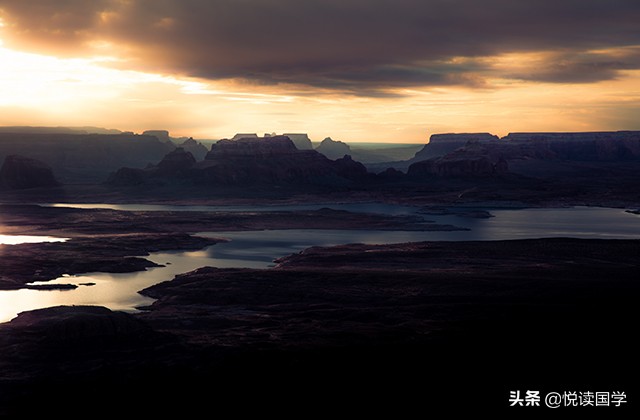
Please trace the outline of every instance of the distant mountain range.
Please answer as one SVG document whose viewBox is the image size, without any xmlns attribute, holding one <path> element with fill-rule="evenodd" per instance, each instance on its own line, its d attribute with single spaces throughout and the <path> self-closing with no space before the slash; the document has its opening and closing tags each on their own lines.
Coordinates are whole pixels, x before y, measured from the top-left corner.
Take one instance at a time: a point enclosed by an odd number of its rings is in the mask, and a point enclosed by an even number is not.
<svg viewBox="0 0 640 420">
<path fill-rule="evenodd" d="M 192 139 L 177 139 L 169 137 L 168 132 L 160 130 L 146 132 L 142 136 L 120 131 L 91 127 L 0 127 L 0 165 L 8 155 L 17 155 L 37 160 L 51 168 L 61 183 L 103 183 L 111 173 L 124 166 L 138 167 L 142 168 L 160 161 L 165 155 L 179 146 L 190 152 L 200 160 L 209 152 L 203 145 Z"/>
<path fill-rule="evenodd" d="M 411 158 L 423 146 L 418 144 L 373 143 L 347 143 L 327 137 L 322 142 L 316 143 L 312 142 L 308 135 L 304 133 L 290 134 L 292 133 L 286 133 L 282 135 L 290 138 L 299 150 L 315 150 L 321 153 L 330 159 L 335 160 L 349 154 L 354 159 L 366 165 L 384 162 L 407 160 Z M 256 133 L 238 133 L 231 138 L 231 140 L 236 140 L 244 138 L 259 138 Z M 214 144 L 218 140 L 207 140 L 202 143 L 209 144 Z M 270 134 L 265 134 L 265 137 L 269 137 L 276 136 L 275 132 Z"/>
<path fill-rule="evenodd" d="M 471 186 L 482 179 L 507 179 L 515 185 L 535 185 L 539 192 L 546 188 L 599 188 L 598 194 L 613 190 L 633 193 L 640 170 L 640 131 L 579 133 L 514 133 L 502 138 L 486 133 L 438 134 L 407 159 L 380 161 L 408 151 L 406 147 L 385 147 L 363 150 L 354 145 L 326 138 L 315 148 L 306 134 L 290 134 L 296 141 L 287 136 L 270 134 L 263 137 L 250 134 L 241 134 L 213 143 L 209 149 L 198 141 L 190 138 L 174 138 L 165 130 L 146 131 L 142 136 L 130 133 L 88 134 L 77 128 L 56 128 L 6 127 L 0 129 L 0 169 L 3 165 L 2 188 L 52 187 L 61 184 L 101 184 L 113 187 L 162 186 L 270 186 L 321 186 L 326 189 L 363 188 L 370 191 L 382 188 L 438 185 L 445 190 L 456 178 Z"/>
<path fill-rule="evenodd" d="M 547 176 L 555 172 L 568 170 L 569 166 L 584 162 L 597 163 L 620 162 L 640 160 L 640 131 L 620 131 L 614 132 L 569 133 L 513 133 L 501 139 L 489 134 L 453 134 L 432 136 L 431 141 L 410 161 L 400 163 L 404 165 L 409 164 L 408 172 L 411 176 L 419 173 L 442 176 L 463 175 L 490 175 L 496 173 L 515 173 L 528 176 Z M 540 173 L 540 167 L 548 168 L 546 173 Z"/>
<path fill-rule="evenodd" d="M 236 140 L 222 140 L 213 145 L 203 161 L 198 162 L 191 153 L 182 148 L 178 148 L 167 155 L 156 165 L 151 165 L 144 169 L 122 168 L 110 177 L 109 184 L 121 186 L 132 186 L 144 184 L 173 183 L 193 185 L 275 185 L 308 184 L 334 186 L 360 181 L 368 176 L 366 167 L 348 157 L 335 160 L 331 160 L 314 150 L 298 150 L 290 138 L 285 136 L 270 136 L 265 138 L 251 137 L 241 137 Z"/>
</svg>

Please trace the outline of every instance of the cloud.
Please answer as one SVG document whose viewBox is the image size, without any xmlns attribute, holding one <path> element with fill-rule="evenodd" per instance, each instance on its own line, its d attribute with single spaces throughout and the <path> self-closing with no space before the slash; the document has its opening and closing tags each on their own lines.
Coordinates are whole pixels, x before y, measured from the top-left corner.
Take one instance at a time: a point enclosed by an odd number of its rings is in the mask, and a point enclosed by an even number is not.
<svg viewBox="0 0 640 420">
<path fill-rule="evenodd" d="M 640 67 L 638 60 L 608 61 L 602 57 L 589 56 L 590 51 L 640 45 L 640 2 L 633 0 L 308 0 L 100 0 L 88 2 L 81 0 L 0 0 L 0 14 L 5 24 L 0 35 L 7 45 L 64 55 L 108 54 L 117 56 L 136 69 L 170 72 L 211 79 L 237 78 L 264 84 L 283 83 L 304 85 L 365 95 L 386 95 L 391 90 L 404 87 L 458 85 L 475 87 L 484 86 L 488 78 L 499 76 L 560 83 L 584 83 L 615 78 L 620 70 Z M 563 55 L 565 60 L 545 62 L 527 72 L 509 74 L 486 64 L 486 58 L 511 53 L 527 53 L 539 51 Z"/>
<path fill-rule="evenodd" d="M 554 83 L 592 83 L 601 81 L 618 79 L 622 71 L 640 69 L 640 46 L 602 51 L 549 53 L 543 54 L 531 60 L 524 59 L 518 70 L 511 72 L 506 68 L 504 77 L 516 79 Z"/>
</svg>

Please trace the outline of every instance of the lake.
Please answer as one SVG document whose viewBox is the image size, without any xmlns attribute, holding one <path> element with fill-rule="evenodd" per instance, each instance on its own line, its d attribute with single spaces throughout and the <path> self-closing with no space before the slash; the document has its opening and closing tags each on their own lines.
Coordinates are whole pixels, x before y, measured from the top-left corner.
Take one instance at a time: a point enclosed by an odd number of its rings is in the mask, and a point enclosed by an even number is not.
<svg viewBox="0 0 640 420">
<path fill-rule="evenodd" d="M 101 305 L 117 310 L 133 311 L 137 307 L 152 304 L 152 300 L 136 292 L 159 282 L 170 280 L 176 275 L 204 266 L 262 268 L 271 266 L 275 258 L 298 252 L 311 246 L 327 246 L 351 243 L 377 244 L 422 241 L 498 240 L 555 237 L 615 239 L 640 239 L 640 216 L 628 213 L 620 209 L 586 207 L 554 209 L 504 209 L 490 210 L 495 217 L 486 219 L 465 218 L 452 215 L 437 216 L 424 215 L 425 219 L 441 224 L 451 224 L 469 229 L 468 231 L 436 232 L 355 230 L 274 230 L 235 232 L 203 232 L 198 235 L 228 238 L 230 242 L 220 243 L 198 251 L 153 253 L 147 259 L 166 267 L 152 268 L 143 272 L 119 274 L 94 273 L 78 276 L 64 276 L 46 284 L 74 284 L 79 286 L 75 290 L 55 291 L 28 290 L 0 291 L 0 322 L 8 321 L 22 311 L 57 305 Z M 97 204 L 93 205 L 64 205 L 70 207 L 93 208 L 112 208 L 121 210 L 168 211 L 227 211 L 264 211 L 309 210 L 327 207 L 335 209 L 393 214 L 418 214 L 419 209 L 413 207 L 375 204 L 310 205 L 282 206 L 213 206 L 122 205 L 112 206 Z"/>
<path fill-rule="evenodd" d="M 15 235 L 0 235 L 0 245 L 13 245 L 31 243 L 61 242 L 67 241 L 67 238 L 60 238 L 48 236 L 37 236 Z"/>
</svg>

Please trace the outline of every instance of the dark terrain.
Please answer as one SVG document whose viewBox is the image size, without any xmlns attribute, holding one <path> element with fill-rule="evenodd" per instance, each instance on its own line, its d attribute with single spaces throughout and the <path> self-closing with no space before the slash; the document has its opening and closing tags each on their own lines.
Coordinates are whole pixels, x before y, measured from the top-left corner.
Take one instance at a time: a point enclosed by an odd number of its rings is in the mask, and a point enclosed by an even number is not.
<svg viewBox="0 0 640 420">
<path fill-rule="evenodd" d="M 544 408 L 508 409 L 509 391 L 623 391 L 628 395 L 626 407 L 593 408 L 607 417 L 635 409 L 638 396 L 637 300 L 640 295 L 640 240 L 584 240 L 562 238 L 513 241 L 415 243 L 388 245 L 350 245 L 312 249 L 279 259 L 272 270 L 202 268 L 141 291 L 157 301 L 140 313 L 128 314 L 97 307 L 58 307 L 27 312 L 0 326 L 0 413 L 20 418 L 57 414 L 155 416 L 176 414 L 183 418 L 241 413 L 352 415 L 427 416 L 437 407 L 448 413 L 471 407 L 480 413 L 504 409 L 514 417 L 522 410 L 549 412 Z M 272 229 L 456 230 L 415 217 L 355 213 L 335 210 L 246 212 L 155 212 L 47 207 L 26 203 L 147 203 L 241 205 L 355 202 L 381 202 L 425 206 L 425 214 L 456 214 L 466 217 L 491 217 L 490 213 L 466 208 L 595 205 L 639 209 L 640 133 L 515 133 L 501 139 L 486 133 L 437 135 L 410 161 L 359 163 L 348 155 L 332 160 L 312 148 L 306 135 L 238 138 L 215 143 L 209 151 L 190 138 L 179 147 L 165 130 L 153 130 L 139 137 L 130 133 L 89 134 L 73 129 L 34 133 L 18 130 L 0 133 L 0 195 L 0 234 L 47 235 L 69 238 L 68 242 L 0 246 L 0 290 L 23 288 L 29 282 L 91 271 L 119 272 L 143 270 L 153 264 L 144 258 L 150 251 L 199 249 L 219 241 L 196 236 L 197 232 Z M 327 140 L 324 152 L 349 151 L 348 145 Z"/>
<path fill-rule="evenodd" d="M 281 260 L 278 268 L 265 270 L 203 268 L 142 291 L 158 300 L 146 312 L 133 316 L 97 308 L 78 307 L 56 308 L 25 313 L 0 328 L 0 387 L 4 411 L 25 414 L 56 405 L 69 413 L 94 409 L 106 400 L 111 402 L 100 411 L 120 411 L 126 402 L 134 403 L 133 414 L 196 413 L 201 409 L 233 409 L 242 412 L 289 412 L 300 404 L 319 413 L 335 412 L 344 403 L 345 414 L 427 412 L 437 407 L 456 413 L 461 396 L 476 409 L 508 410 L 508 390 L 531 389 L 544 391 L 583 390 L 622 390 L 630 397 L 627 407 L 607 409 L 607 416 L 634 408 L 638 373 L 635 302 L 638 292 L 640 241 L 554 239 L 499 242 L 423 243 L 382 246 L 346 246 L 313 250 Z"/>
</svg>

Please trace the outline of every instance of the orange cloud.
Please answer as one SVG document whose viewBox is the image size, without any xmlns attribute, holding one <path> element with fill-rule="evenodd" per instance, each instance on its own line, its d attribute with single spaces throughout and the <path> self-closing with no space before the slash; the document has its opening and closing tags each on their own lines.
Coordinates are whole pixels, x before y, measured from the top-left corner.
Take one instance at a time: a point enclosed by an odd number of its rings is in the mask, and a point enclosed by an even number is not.
<svg viewBox="0 0 640 420">
<path fill-rule="evenodd" d="M 639 129 L 640 81 L 640 4 L 635 0 L 543 0 L 519 1 L 505 0 L 432 2 L 413 0 L 314 0 L 302 2 L 295 0 L 95 0 L 38 0 L 22 1 L 0 0 L 0 61 L 0 124 L 103 125 L 136 131 L 163 126 L 178 135 L 226 137 L 238 132 L 309 132 L 315 140 L 330 135 L 348 141 L 425 142 L 430 133 L 452 131 L 491 131 L 501 135 L 509 131 Z"/>
</svg>

